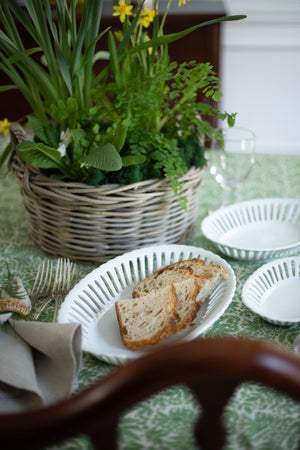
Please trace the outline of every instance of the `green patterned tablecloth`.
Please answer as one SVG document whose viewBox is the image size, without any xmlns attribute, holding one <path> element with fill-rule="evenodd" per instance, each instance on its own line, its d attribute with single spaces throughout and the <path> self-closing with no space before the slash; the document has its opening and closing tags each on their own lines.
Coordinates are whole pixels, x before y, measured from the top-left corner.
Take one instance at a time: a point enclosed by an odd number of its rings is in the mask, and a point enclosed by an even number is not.
<svg viewBox="0 0 300 450">
<path fill-rule="evenodd" d="M 287 398 L 264 387 L 248 383 L 239 387 L 227 408 L 225 418 L 228 429 L 229 442 L 225 449 L 250 450 L 291 450 L 299 448 L 300 430 L 300 406 Z M 133 408 L 123 418 L 120 425 L 120 448 L 130 450 L 141 449 L 170 450 L 191 450 L 195 448 L 192 438 L 192 428 L 194 420 L 201 412 L 188 390 L 183 387 L 177 387 L 168 390 Z M 39 263 L 50 258 L 32 242 L 27 226 L 22 201 L 17 183 L 11 174 L 7 174 L 2 169 L 0 183 L 0 203 L 1 207 L 0 224 L 0 282 L 6 274 L 6 261 L 12 271 L 22 277 L 25 287 L 30 290 Z M 294 340 L 300 332 L 300 324 L 292 327 L 279 327 L 266 322 L 243 305 L 241 298 L 242 287 L 246 280 L 261 264 L 241 262 L 229 260 L 237 279 L 237 288 L 232 303 L 224 315 L 206 332 L 207 336 L 220 335 L 246 336 L 270 341 L 291 350 Z M 300 157 L 275 157 L 258 155 L 253 172 L 238 192 L 239 200 L 266 197 L 281 197 L 300 198 Z M 195 235 L 185 243 L 203 248 L 217 253 L 216 249 L 201 235 L 201 221 L 207 214 L 208 209 L 221 198 L 221 190 L 207 171 L 201 190 L 198 220 Z M 77 380 L 76 391 L 96 380 L 105 376 L 111 371 L 112 366 L 84 353 L 82 366 Z M 75 450 L 80 449 L 87 450 L 92 448 L 86 438 L 78 438 L 51 449 Z M 76 282 L 92 270 L 95 266 L 77 265 Z M 47 321 L 47 312 L 43 319 Z"/>
</svg>

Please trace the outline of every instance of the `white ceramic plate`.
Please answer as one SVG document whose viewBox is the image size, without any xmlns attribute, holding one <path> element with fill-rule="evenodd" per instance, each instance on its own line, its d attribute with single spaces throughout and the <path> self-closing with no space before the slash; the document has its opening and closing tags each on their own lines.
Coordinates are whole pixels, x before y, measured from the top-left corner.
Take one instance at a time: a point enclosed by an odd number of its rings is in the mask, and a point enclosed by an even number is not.
<svg viewBox="0 0 300 450">
<path fill-rule="evenodd" d="M 242 297 L 244 304 L 254 312 L 270 322 L 279 325 L 291 325 L 300 322 L 300 257 L 290 257 L 273 261 L 264 265 L 253 273 L 244 285 L 242 293 Z"/>
<path fill-rule="evenodd" d="M 59 311 L 58 322 L 63 323 L 80 323 L 82 327 L 83 339 L 82 346 L 84 351 L 88 352 L 105 361 L 114 364 L 122 364 L 148 350 L 143 350 L 135 352 L 129 350 L 123 345 L 120 335 L 114 304 L 117 300 L 131 298 L 132 288 L 137 282 L 153 273 L 160 268 L 178 261 L 196 257 L 204 260 L 206 264 L 218 264 L 223 266 L 229 275 L 227 279 L 222 281 L 215 289 L 207 301 L 203 303 L 201 308 L 193 325 L 179 333 L 163 340 L 159 345 L 172 340 L 190 340 L 201 334 L 215 322 L 226 310 L 233 298 L 236 282 L 234 273 L 229 264 L 217 255 L 197 247 L 176 245 L 160 245 L 136 250 L 115 258 L 94 270 L 83 279 L 73 288 L 65 299 Z"/>
<path fill-rule="evenodd" d="M 234 204 L 220 209 L 211 214 L 202 221 L 202 231 L 205 237 L 213 242 L 220 251 L 227 256 L 236 259 L 252 261 L 253 260 L 268 260 L 291 255 L 300 249 L 300 200 L 286 199 L 276 199 L 258 199 Z"/>
</svg>

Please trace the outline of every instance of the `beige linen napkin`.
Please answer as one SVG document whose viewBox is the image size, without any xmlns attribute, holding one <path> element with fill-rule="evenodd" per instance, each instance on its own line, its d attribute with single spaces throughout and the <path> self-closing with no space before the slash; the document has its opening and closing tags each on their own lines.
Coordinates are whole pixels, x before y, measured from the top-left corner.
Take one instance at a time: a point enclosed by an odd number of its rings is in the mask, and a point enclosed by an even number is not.
<svg viewBox="0 0 300 450">
<path fill-rule="evenodd" d="M 64 324 L 23 321 L 10 319 L 6 324 L 0 326 L 0 413 L 10 413 L 51 404 L 71 394 L 73 384 L 79 369 L 81 358 L 81 326 L 77 324 Z"/>
</svg>

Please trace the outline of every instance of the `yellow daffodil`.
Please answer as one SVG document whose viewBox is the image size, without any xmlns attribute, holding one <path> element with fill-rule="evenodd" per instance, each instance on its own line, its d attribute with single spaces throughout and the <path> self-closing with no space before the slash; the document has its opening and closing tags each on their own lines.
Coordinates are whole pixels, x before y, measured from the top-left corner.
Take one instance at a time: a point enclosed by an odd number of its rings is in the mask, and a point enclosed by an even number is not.
<svg viewBox="0 0 300 450">
<path fill-rule="evenodd" d="M 155 10 L 149 10 L 148 8 L 144 8 L 144 9 L 141 14 L 140 19 L 140 23 L 142 23 L 142 26 L 146 28 L 148 28 L 153 21 L 155 16 Z"/>
<path fill-rule="evenodd" d="M 186 1 L 186 0 L 183 0 L 179 0 L 178 6 L 180 7 L 181 6 L 186 4 Z M 187 0 L 188 1 L 189 1 L 191 0 Z"/>
<path fill-rule="evenodd" d="M 10 123 L 6 117 L 4 120 L 0 120 L 0 132 L 2 132 L 5 136 L 8 135 L 9 131 L 9 129 L 11 122 Z"/>
<path fill-rule="evenodd" d="M 132 15 L 133 14 L 131 10 L 132 10 L 133 6 L 131 4 L 130 6 L 125 3 L 124 2 L 123 0 L 119 0 L 119 6 L 115 6 L 113 7 L 115 11 L 113 14 L 113 16 L 120 16 L 120 20 L 123 24 L 124 23 L 126 16 Z"/>
</svg>

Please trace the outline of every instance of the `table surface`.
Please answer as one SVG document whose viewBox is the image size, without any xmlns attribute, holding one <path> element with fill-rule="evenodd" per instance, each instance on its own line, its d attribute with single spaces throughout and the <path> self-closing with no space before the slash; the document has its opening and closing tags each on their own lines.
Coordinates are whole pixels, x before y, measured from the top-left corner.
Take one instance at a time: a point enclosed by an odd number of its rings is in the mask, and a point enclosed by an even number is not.
<svg viewBox="0 0 300 450">
<path fill-rule="evenodd" d="M 300 436 L 300 405 L 282 395 L 262 386 L 246 383 L 238 388 L 227 407 L 225 418 L 228 429 L 229 442 L 225 449 L 242 449 L 289 450 L 297 449 Z M 195 448 L 192 439 L 192 425 L 199 412 L 199 407 L 185 387 L 173 387 L 131 409 L 122 419 L 120 425 L 120 448 L 129 450 L 140 449 L 173 449 L 191 450 Z M 18 185 L 13 176 L 2 169 L 0 181 L 0 282 L 6 274 L 6 262 L 9 263 L 10 270 L 21 277 L 26 288 L 30 291 L 39 263 L 51 258 L 33 243 L 28 230 L 22 201 Z M 236 274 L 237 286 L 233 300 L 226 312 L 205 334 L 206 336 L 225 335 L 241 336 L 266 340 L 291 350 L 295 339 L 300 332 L 300 324 L 289 327 L 280 327 L 266 322 L 243 305 L 241 298 L 242 287 L 250 275 L 264 263 L 242 262 L 227 259 Z M 241 187 L 238 193 L 238 200 L 268 197 L 279 197 L 300 198 L 300 157 L 257 155 L 255 166 L 250 176 Z M 200 189 L 199 216 L 194 235 L 185 243 L 218 253 L 214 246 L 205 239 L 201 232 L 201 221 L 207 214 L 209 208 L 221 198 L 221 190 L 207 170 L 204 176 L 204 182 Z M 91 383 L 108 375 L 114 367 L 84 352 L 81 367 L 74 391 L 80 390 Z M 66 450 L 91 449 L 90 443 L 84 438 L 77 438 L 54 448 Z M 95 266 L 81 265 L 77 264 L 75 283 L 95 268 Z M 51 308 L 41 319 L 47 321 L 51 315 Z"/>
</svg>

